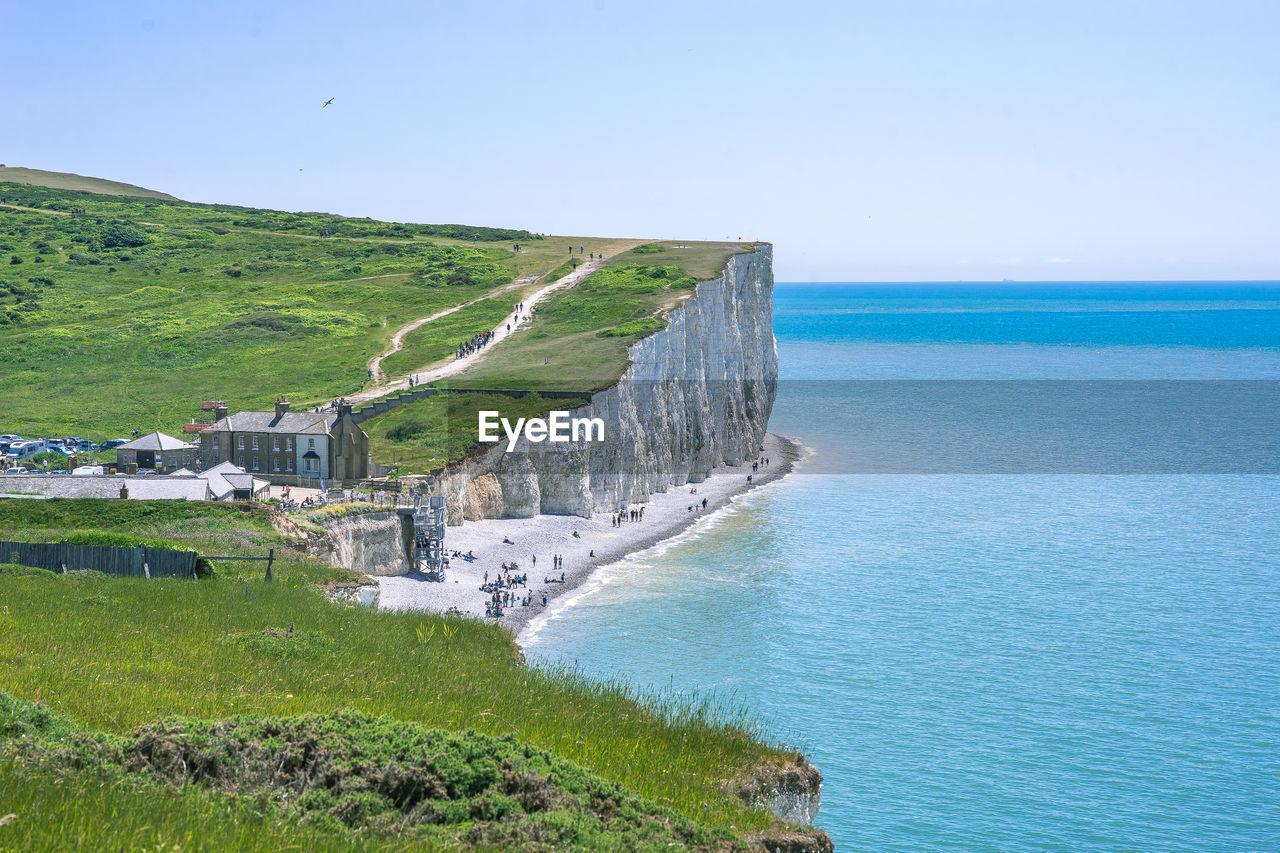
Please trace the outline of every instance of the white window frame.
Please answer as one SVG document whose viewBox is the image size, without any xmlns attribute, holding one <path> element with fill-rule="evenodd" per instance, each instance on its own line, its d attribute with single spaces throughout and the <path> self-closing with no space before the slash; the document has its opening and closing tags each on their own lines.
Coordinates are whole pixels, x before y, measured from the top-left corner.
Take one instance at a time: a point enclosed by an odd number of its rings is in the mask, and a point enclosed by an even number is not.
<svg viewBox="0 0 1280 853">
<path fill-rule="evenodd" d="M 237 438 L 237 450 L 245 450 L 245 439 L 243 435 L 239 435 Z"/>
</svg>

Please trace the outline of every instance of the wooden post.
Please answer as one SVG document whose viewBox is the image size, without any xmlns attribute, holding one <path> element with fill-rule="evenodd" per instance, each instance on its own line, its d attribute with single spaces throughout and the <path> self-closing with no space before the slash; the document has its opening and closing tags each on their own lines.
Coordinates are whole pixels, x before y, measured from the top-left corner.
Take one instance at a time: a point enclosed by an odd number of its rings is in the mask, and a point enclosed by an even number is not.
<svg viewBox="0 0 1280 853">
<path fill-rule="evenodd" d="M 271 583 L 274 579 L 272 565 L 273 567 L 274 553 L 274 547 L 269 550 L 269 555 L 267 560 L 266 579 L 265 577 L 266 582 Z"/>
</svg>

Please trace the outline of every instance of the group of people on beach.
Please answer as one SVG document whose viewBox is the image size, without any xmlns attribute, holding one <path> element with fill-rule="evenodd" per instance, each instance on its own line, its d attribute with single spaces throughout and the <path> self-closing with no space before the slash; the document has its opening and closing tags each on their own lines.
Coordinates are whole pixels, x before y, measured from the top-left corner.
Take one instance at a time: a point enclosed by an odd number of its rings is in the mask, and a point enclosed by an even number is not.
<svg viewBox="0 0 1280 853">
<path fill-rule="evenodd" d="M 611 526 L 616 528 L 621 526 L 624 522 L 629 521 L 634 522 L 643 520 L 644 514 L 644 507 L 635 508 L 620 510 L 611 520 Z"/>
<path fill-rule="evenodd" d="M 518 564 L 513 562 L 509 565 L 504 562 L 499 573 L 491 584 L 488 571 L 484 572 L 484 582 L 479 590 L 488 594 L 485 616 L 490 618 L 501 617 L 506 607 L 513 606 L 518 599 L 522 606 L 529 606 L 533 594 L 528 592 L 523 596 L 518 598 L 514 590 L 519 587 L 527 587 L 527 574 L 511 574 L 518 569 Z"/>
<path fill-rule="evenodd" d="M 456 359 L 460 359 L 465 358 L 478 351 L 492 342 L 494 334 L 492 331 L 476 333 L 472 338 L 459 345 L 456 351 Z"/>
</svg>

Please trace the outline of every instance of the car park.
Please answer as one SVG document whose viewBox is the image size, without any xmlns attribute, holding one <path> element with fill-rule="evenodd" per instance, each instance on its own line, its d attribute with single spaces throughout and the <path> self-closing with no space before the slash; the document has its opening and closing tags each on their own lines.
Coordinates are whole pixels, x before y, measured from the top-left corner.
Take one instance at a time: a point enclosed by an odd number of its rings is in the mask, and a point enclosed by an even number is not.
<svg viewBox="0 0 1280 853">
<path fill-rule="evenodd" d="M 22 474 L 33 473 L 23 466 L 17 466 L 5 470 L 5 474 Z"/>
<path fill-rule="evenodd" d="M 104 451 L 114 449 L 119 446 L 128 443 L 128 439 L 118 438 L 116 439 L 112 439 L 105 441 L 100 445 L 99 450 Z"/>
</svg>

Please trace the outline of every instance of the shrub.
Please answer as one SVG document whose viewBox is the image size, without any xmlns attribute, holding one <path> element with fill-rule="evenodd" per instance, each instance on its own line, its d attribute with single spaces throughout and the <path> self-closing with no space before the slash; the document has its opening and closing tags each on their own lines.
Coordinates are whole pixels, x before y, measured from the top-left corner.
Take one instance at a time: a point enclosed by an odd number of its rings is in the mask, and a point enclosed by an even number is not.
<svg viewBox="0 0 1280 853">
<path fill-rule="evenodd" d="M 149 241 L 149 237 L 134 226 L 123 223 L 115 223 L 105 227 L 101 233 L 100 238 L 104 248 L 131 248 L 146 245 Z"/>
<path fill-rule="evenodd" d="M 632 250 L 634 254 L 662 253 L 667 251 L 666 247 L 655 244 L 645 244 L 636 247 Z"/>
</svg>

